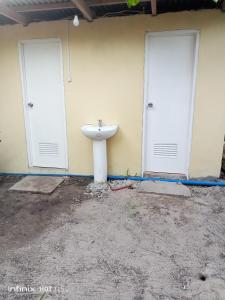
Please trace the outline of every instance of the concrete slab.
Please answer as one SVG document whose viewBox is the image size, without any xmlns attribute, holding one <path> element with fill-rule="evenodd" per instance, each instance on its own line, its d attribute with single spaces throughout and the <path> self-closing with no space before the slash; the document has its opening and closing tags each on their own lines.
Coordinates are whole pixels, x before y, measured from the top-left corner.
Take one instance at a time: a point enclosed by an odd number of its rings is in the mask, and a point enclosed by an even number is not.
<svg viewBox="0 0 225 300">
<path fill-rule="evenodd" d="M 191 195 L 189 188 L 179 183 L 170 182 L 156 181 L 144 181 L 142 182 L 141 182 L 138 188 L 138 192 L 141 193 L 150 193 L 168 195 L 173 195 L 177 196 L 190 197 Z"/>
<path fill-rule="evenodd" d="M 47 194 L 51 194 L 57 187 L 60 184 L 64 181 L 64 177 L 48 176 L 26 176 L 21 180 L 13 185 L 9 190 L 10 191 L 30 192 L 36 193 Z"/>
</svg>

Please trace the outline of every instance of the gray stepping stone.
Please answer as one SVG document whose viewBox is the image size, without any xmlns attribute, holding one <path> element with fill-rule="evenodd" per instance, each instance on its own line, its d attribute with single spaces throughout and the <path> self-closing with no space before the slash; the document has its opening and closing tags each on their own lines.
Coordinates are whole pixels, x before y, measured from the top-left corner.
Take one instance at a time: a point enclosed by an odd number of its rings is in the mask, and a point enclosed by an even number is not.
<svg viewBox="0 0 225 300">
<path fill-rule="evenodd" d="M 64 181 L 64 177 L 48 176 L 26 176 L 26 177 L 14 184 L 9 190 L 10 191 L 29 192 L 45 194 L 51 194 L 57 187 L 60 184 Z"/>
<path fill-rule="evenodd" d="M 188 187 L 185 186 L 180 183 L 169 182 L 157 181 L 142 181 L 139 186 L 138 188 L 138 192 L 141 193 L 149 193 L 166 195 L 170 195 L 187 197 L 191 197 L 191 193 Z"/>
</svg>

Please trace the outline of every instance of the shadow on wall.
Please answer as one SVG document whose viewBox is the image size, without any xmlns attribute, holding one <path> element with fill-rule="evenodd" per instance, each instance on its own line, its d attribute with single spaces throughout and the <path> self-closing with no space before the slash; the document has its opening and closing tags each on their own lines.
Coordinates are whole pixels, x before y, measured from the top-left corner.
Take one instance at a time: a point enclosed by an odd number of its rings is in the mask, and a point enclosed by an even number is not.
<svg viewBox="0 0 225 300">
<path fill-rule="evenodd" d="M 225 179 L 225 138 L 224 136 L 224 140 L 223 153 L 222 157 L 221 172 L 220 177 L 224 179 Z"/>
</svg>

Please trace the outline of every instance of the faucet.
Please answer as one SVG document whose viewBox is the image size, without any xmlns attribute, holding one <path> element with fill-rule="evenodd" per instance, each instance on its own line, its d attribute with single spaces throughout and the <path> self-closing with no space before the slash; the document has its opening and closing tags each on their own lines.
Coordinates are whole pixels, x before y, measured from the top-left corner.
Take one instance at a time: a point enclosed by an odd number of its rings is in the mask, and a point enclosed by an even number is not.
<svg viewBox="0 0 225 300">
<path fill-rule="evenodd" d="M 101 127 L 103 126 L 103 123 L 101 119 L 99 119 L 98 122 L 98 126 Z"/>
</svg>

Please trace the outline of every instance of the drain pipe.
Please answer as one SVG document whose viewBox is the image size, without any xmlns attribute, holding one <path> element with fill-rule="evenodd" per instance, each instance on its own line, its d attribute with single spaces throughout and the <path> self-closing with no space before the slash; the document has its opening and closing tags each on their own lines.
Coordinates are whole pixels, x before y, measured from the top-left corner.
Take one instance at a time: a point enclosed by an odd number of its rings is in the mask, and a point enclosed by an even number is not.
<svg viewBox="0 0 225 300">
<path fill-rule="evenodd" d="M 218 186 L 225 187 L 225 181 L 212 181 L 196 180 L 192 180 L 172 179 L 168 179 L 156 177 L 147 178 L 149 177 L 129 176 L 122 176 L 110 175 L 106 177 L 109 180 L 122 180 L 143 181 L 154 181 L 171 182 L 180 183 L 185 185 L 202 186 Z M 80 177 L 93 179 L 93 175 L 83 175 L 79 174 L 63 173 L 48 174 L 44 173 L 0 173 L 0 176 L 56 176 L 60 177 L 63 176 Z"/>
</svg>

